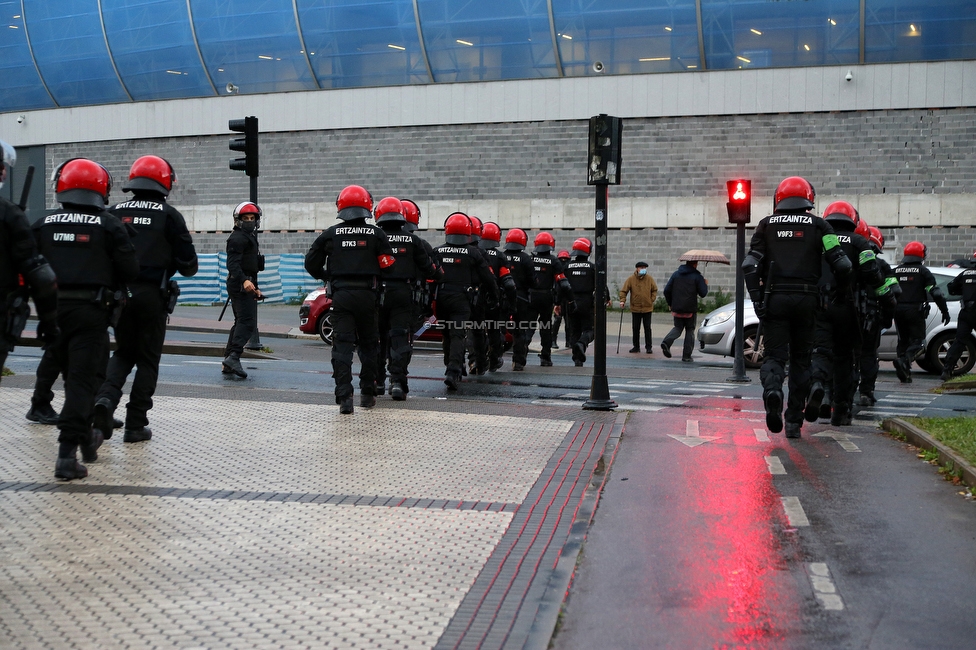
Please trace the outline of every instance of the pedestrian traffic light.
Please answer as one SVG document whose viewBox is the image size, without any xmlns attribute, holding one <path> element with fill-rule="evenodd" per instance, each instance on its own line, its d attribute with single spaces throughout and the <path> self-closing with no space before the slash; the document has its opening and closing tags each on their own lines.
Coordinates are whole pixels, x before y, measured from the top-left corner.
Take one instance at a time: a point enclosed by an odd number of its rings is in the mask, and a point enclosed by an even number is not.
<svg viewBox="0 0 976 650">
<path fill-rule="evenodd" d="M 729 222 L 736 224 L 740 223 L 745 224 L 751 222 L 751 180 L 739 179 L 727 181 L 727 187 L 729 200 L 727 203 L 727 207 Z"/>
<path fill-rule="evenodd" d="M 614 184 L 620 184 L 621 142 L 622 122 L 621 118 L 601 114 L 590 118 L 589 125 L 587 185 Z"/>
<path fill-rule="evenodd" d="M 245 157 L 230 160 L 229 165 L 230 170 L 243 171 L 250 177 L 259 177 L 258 117 L 251 116 L 241 119 L 229 120 L 229 130 L 243 133 L 245 137 L 232 139 L 229 144 L 229 150 L 243 152 Z"/>
</svg>

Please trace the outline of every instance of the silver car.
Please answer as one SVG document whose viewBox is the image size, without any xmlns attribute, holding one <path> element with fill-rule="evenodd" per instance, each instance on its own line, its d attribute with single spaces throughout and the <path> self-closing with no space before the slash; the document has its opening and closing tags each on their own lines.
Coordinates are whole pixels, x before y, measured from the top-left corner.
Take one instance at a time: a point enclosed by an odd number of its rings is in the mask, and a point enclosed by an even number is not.
<svg viewBox="0 0 976 650">
<path fill-rule="evenodd" d="M 941 374 L 945 356 L 955 337 L 956 324 L 960 308 L 959 296 L 949 296 L 946 284 L 963 269 L 946 267 L 929 267 L 946 298 L 951 319 L 949 325 L 943 325 L 939 310 L 933 306 L 926 324 L 926 335 L 924 351 L 915 362 L 920 368 L 932 374 Z M 702 321 L 697 334 L 700 350 L 705 353 L 726 356 L 734 356 L 735 303 L 730 303 L 711 312 Z M 746 297 L 744 307 L 744 358 L 746 367 L 759 368 L 763 360 L 763 347 L 761 338 L 757 346 L 756 337 L 759 320 L 756 316 L 751 301 Z M 897 334 L 894 327 L 883 331 L 878 356 L 881 361 L 891 361 L 896 358 Z M 955 374 L 968 373 L 976 363 L 976 332 L 970 338 L 956 366 Z"/>
</svg>

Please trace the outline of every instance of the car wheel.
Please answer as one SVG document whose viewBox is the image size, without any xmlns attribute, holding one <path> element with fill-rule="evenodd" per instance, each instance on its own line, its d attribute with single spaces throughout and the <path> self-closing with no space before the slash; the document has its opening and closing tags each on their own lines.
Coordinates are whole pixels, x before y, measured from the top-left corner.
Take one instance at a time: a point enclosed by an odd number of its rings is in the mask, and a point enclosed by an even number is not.
<svg viewBox="0 0 976 650">
<path fill-rule="evenodd" d="M 764 360 L 764 337 L 761 337 L 758 344 L 756 343 L 757 327 L 752 327 L 744 330 L 744 347 L 743 354 L 745 366 L 752 369 L 760 368 Z"/>
<path fill-rule="evenodd" d="M 320 337 L 327 345 L 332 345 L 333 341 L 333 329 L 331 321 L 331 309 L 324 312 L 320 317 L 317 325 L 317 329 Z"/>
<path fill-rule="evenodd" d="M 928 371 L 934 374 L 941 374 L 944 366 L 943 362 L 947 353 L 955 338 L 955 331 L 945 331 L 934 337 L 929 346 L 927 354 L 927 360 L 932 369 Z M 956 364 L 953 374 L 966 374 L 976 365 L 976 343 L 970 338 L 967 342 Z"/>
</svg>

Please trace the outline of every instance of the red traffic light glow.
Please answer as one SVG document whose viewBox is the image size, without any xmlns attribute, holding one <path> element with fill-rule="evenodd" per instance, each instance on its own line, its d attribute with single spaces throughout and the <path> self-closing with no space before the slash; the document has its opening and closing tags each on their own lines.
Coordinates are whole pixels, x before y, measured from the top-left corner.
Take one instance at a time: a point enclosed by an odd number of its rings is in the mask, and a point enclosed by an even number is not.
<svg viewBox="0 0 976 650">
<path fill-rule="evenodd" d="M 747 197 L 747 195 L 743 189 L 743 182 L 737 182 L 736 189 L 732 196 L 733 200 L 745 200 Z"/>
<path fill-rule="evenodd" d="M 751 192 L 751 181 L 747 180 L 732 180 L 727 182 L 727 187 L 730 201 L 736 203 L 749 201 Z"/>
</svg>

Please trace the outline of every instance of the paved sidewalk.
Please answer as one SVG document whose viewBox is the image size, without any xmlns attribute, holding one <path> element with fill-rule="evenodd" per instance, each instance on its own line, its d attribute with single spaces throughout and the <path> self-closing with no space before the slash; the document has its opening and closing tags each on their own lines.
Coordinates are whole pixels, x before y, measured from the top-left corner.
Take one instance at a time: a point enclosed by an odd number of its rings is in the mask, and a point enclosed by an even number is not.
<svg viewBox="0 0 976 650">
<path fill-rule="evenodd" d="M 22 418 L 31 391 L 5 386 L 0 392 L 0 523 L 0 646 L 14 648 L 497 648 L 547 645 L 604 467 L 603 455 L 621 434 L 623 416 L 573 409 L 413 399 L 396 409 L 391 402 L 341 418 L 329 395 L 314 403 L 295 403 L 282 391 L 166 385 L 155 400 L 153 441 L 124 445 L 117 435 L 103 445 L 87 479 L 65 483 L 53 480 L 55 427 L 32 424 Z"/>
</svg>

